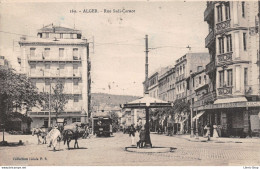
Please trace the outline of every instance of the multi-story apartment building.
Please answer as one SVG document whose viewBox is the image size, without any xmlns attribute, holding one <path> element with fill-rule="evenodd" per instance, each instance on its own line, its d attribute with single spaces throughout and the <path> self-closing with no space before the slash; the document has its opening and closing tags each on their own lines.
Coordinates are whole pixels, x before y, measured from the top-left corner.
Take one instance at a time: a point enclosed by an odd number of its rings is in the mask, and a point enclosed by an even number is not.
<svg viewBox="0 0 260 169">
<path fill-rule="evenodd" d="M 68 124 L 74 122 L 86 122 L 88 119 L 90 92 L 90 71 L 89 48 L 88 40 L 82 39 L 82 31 L 58 26 L 54 26 L 51 24 L 38 30 L 38 38 L 34 38 L 22 37 L 19 43 L 21 50 L 21 72 L 27 75 L 34 85 L 38 88 L 39 92 L 48 92 L 53 93 L 53 89 L 57 82 L 61 82 L 64 87 L 64 93 L 71 96 L 67 103 L 64 111 L 59 116 L 59 118 L 63 118 Z M 48 126 L 49 120 L 49 108 L 38 108 L 34 107 L 29 113 L 29 115 L 33 121 L 31 127 L 35 127 Z M 55 115 L 53 110 L 51 110 L 51 123 L 55 124 Z"/>
<path fill-rule="evenodd" d="M 152 74 L 148 79 L 148 88 L 149 96 L 154 98 L 158 98 L 159 97 L 158 93 L 159 95 L 158 90 L 158 72 L 156 72 Z"/>
<path fill-rule="evenodd" d="M 186 100 L 188 95 L 187 90 L 187 83 L 186 79 L 189 77 L 191 73 L 196 72 L 204 67 L 208 64 L 209 60 L 209 54 L 207 53 L 187 53 L 187 54 L 176 60 L 175 68 L 176 72 L 176 79 L 175 83 L 176 91 L 176 99 L 182 99 Z M 189 97 L 188 100 L 190 100 Z"/>
<path fill-rule="evenodd" d="M 166 101 L 168 101 L 168 97 L 169 83 L 169 74 L 168 70 L 169 71 L 171 67 L 169 66 L 167 67 L 162 68 L 160 72 L 159 71 L 158 84 L 158 91 L 159 99 Z"/>
<path fill-rule="evenodd" d="M 175 95 L 175 67 L 170 68 L 167 73 L 169 75 L 165 78 L 168 78 L 168 83 L 167 81 L 168 85 L 168 91 L 167 89 L 168 96 L 168 100 L 166 101 L 173 102 L 174 102 L 176 98 Z"/>
<path fill-rule="evenodd" d="M 204 20 L 207 21 L 209 28 L 209 33 L 205 40 L 205 45 L 208 49 L 210 54 L 210 62 L 206 67 L 206 71 L 213 84 L 213 88 L 216 92 L 216 100 L 213 106 L 209 106 L 205 108 L 210 114 L 208 122 L 213 125 L 214 123 L 220 126 L 221 130 L 221 136 L 228 136 L 232 135 L 237 136 L 244 136 L 258 130 L 259 132 L 259 120 L 257 116 L 259 112 L 259 102 L 251 103 L 247 103 L 247 101 L 259 101 L 259 76 L 259 69 L 257 66 L 257 61 L 259 41 L 259 36 L 257 32 L 257 27 L 258 1 L 217 1 L 215 2 L 207 2 L 207 7 L 204 13 Z M 252 125 L 257 123 L 258 125 L 252 127 Z"/>
</svg>

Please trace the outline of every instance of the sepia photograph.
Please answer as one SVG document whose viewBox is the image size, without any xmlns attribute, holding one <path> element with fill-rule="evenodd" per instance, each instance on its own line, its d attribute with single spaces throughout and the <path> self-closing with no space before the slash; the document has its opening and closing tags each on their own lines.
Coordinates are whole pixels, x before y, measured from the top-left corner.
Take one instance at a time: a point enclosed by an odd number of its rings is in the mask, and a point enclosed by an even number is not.
<svg viewBox="0 0 260 169">
<path fill-rule="evenodd" d="M 260 1 L 216 1 L 174 0 L 96 0 L 53 0 L 0 0 L 0 165 L 2 169 L 23 169 L 40 166 L 69 166 L 73 167 L 94 166 L 147 166 L 198 167 L 202 166 L 215 167 L 236 167 L 246 169 L 260 169 L 260 23 Z"/>
</svg>

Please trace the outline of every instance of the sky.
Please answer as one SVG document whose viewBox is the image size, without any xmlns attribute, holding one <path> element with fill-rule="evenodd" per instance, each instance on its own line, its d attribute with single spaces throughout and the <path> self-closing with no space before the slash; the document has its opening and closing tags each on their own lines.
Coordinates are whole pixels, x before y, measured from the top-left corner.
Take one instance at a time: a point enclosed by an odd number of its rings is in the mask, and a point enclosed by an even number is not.
<svg viewBox="0 0 260 169">
<path fill-rule="evenodd" d="M 124 1 L 102 2 L 46 2 L 44 3 L 27 2 L 5 3 L 0 3 L 0 55 L 6 56 L 14 68 L 18 68 L 17 57 L 19 54 L 19 46 L 18 41 L 22 35 L 36 37 L 38 29 L 42 28 L 44 25 L 53 24 L 82 30 L 83 36 L 87 38 L 90 43 L 90 55 L 92 67 L 91 75 L 92 79 L 92 92 L 97 92 L 141 96 L 143 95 L 143 82 L 145 78 L 145 35 L 148 35 L 149 57 L 149 76 L 161 67 L 174 65 L 176 60 L 186 53 L 191 52 L 207 52 L 205 45 L 205 38 L 208 33 L 208 27 L 206 22 L 204 22 L 204 12 L 206 5 L 206 1 L 136 1 L 128 2 Z M 135 13 L 104 13 L 104 9 L 113 11 L 118 9 L 135 10 Z M 81 13 L 85 9 L 96 9 L 99 13 Z M 78 13 L 71 13 L 70 10 L 76 10 Z M 191 47 L 190 51 L 187 46 Z"/>
</svg>

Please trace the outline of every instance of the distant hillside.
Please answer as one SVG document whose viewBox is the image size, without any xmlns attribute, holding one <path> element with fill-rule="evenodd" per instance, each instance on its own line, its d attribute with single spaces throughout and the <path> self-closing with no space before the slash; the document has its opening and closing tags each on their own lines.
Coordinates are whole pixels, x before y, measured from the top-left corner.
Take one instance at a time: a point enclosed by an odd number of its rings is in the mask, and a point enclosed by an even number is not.
<svg viewBox="0 0 260 169">
<path fill-rule="evenodd" d="M 123 103 L 129 102 L 135 100 L 139 98 L 138 96 L 120 95 L 115 95 L 103 93 L 92 93 L 91 96 L 92 101 L 92 105 L 93 107 L 97 107 L 101 108 L 105 106 L 105 107 L 109 107 L 114 108 L 119 107 L 120 104 L 125 104 Z"/>
</svg>

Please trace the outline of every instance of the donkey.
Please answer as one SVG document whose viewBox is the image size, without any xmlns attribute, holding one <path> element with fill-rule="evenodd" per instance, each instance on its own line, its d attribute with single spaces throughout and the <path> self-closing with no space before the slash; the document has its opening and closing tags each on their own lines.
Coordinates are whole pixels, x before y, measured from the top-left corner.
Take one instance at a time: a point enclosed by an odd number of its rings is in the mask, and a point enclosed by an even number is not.
<svg viewBox="0 0 260 169">
<path fill-rule="evenodd" d="M 32 136 L 36 135 L 38 139 L 38 144 L 42 143 L 41 142 L 40 137 L 41 137 L 43 141 L 43 145 L 44 144 L 48 143 L 46 141 L 46 137 L 48 132 L 44 129 L 38 128 L 33 128 L 32 131 Z"/>
</svg>

